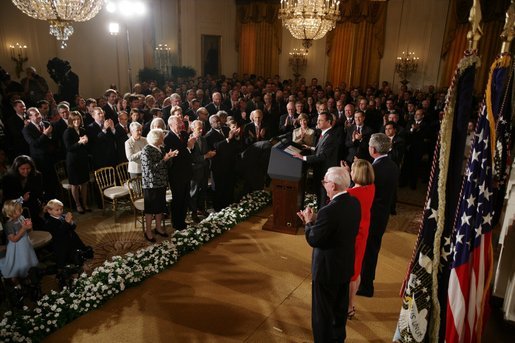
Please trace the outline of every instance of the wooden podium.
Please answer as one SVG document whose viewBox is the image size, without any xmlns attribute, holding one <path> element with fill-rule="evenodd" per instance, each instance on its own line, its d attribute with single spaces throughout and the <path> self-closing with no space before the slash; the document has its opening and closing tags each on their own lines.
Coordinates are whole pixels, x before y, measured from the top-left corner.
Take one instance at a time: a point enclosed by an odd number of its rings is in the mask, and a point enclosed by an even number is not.
<svg viewBox="0 0 515 343">
<path fill-rule="evenodd" d="M 288 153 L 284 151 L 290 144 L 288 143 L 278 143 L 272 147 L 268 170 L 268 175 L 273 179 L 271 184 L 273 213 L 269 218 L 262 228 L 264 230 L 280 232 L 290 234 L 297 234 L 298 229 L 303 226 L 301 221 L 296 214 L 302 207 L 304 198 L 305 176 L 302 160 L 293 157 Z"/>
</svg>

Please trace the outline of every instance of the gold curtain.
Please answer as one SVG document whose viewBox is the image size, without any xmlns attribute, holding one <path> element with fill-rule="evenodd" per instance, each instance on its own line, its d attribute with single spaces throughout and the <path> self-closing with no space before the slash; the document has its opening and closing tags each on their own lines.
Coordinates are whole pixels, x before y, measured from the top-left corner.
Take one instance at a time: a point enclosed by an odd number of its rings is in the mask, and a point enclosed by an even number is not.
<svg viewBox="0 0 515 343">
<path fill-rule="evenodd" d="M 500 37 L 504 24 L 505 14 L 510 3 L 510 0 L 492 0 L 486 1 L 481 1 L 483 35 L 479 41 L 478 48 L 479 54 L 481 58 L 481 65 L 476 76 L 474 88 L 476 93 L 480 94 L 484 91 L 488 77 L 489 69 L 500 49 L 502 44 Z M 450 9 L 447 21 L 441 57 L 442 61 L 442 71 L 440 79 L 440 87 L 448 87 L 458 63 L 468 46 L 468 42 L 466 36 L 470 26 L 468 22 L 468 16 L 472 3 L 470 0 L 452 0 L 450 4 Z"/>
<path fill-rule="evenodd" d="M 237 5 L 236 36 L 236 48 L 239 53 L 239 59 L 238 72 L 241 74 L 245 73 L 266 76 L 272 76 L 279 73 L 279 54 L 281 53 L 282 39 L 281 23 L 278 19 L 278 14 L 279 4 L 260 2 L 254 2 L 252 3 Z"/>
<path fill-rule="evenodd" d="M 327 78 L 336 86 L 344 82 L 349 86 L 364 87 L 368 85 L 378 85 L 379 81 L 380 61 L 383 55 L 386 23 L 386 3 L 351 0 L 341 2 L 340 9 L 343 17 L 337 24 L 335 30 L 328 33 L 326 41 L 326 52 L 329 56 Z"/>
</svg>

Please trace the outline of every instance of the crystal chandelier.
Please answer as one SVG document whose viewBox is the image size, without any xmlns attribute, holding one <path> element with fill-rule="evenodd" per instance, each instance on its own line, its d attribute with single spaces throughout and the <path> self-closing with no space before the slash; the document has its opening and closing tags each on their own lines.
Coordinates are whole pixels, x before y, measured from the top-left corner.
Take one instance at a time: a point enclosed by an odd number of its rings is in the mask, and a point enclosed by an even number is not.
<svg viewBox="0 0 515 343">
<path fill-rule="evenodd" d="M 320 39 L 324 37 L 326 33 L 335 28 L 336 21 L 340 19 L 339 5 L 341 1 L 331 0 L 281 0 L 281 6 L 279 10 L 279 19 L 282 19 L 283 25 L 287 27 L 294 38 L 303 40 L 303 45 L 307 50 L 312 44 L 312 40 Z"/>
<path fill-rule="evenodd" d="M 400 82 L 404 85 L 406 85 L 410 82 L 407 79 L 411 74 L 416 72 L 418 68 L 418 64 L 419 58 L 415 56 L 415 53 L 408 51 L 407 53 L 403 51 L 401 56 L 397 57 L 395 65 L 395 70 L 401 78 Z"/>
<path fill-rule="evenodd" d="M 50 25 L 50 34 L 56 37 L 57 40 L 61 42 L 61 48 L 67 47 L 67 41 L 74 31 L 72 24 L 74 22 L 83 22 L 92 19 L 100 10 L 104 4 L 104 0 L 12 0 L 13 4 L 24 13 L 29 16 L 36 19 L 48 21 Z"/>
</svg>

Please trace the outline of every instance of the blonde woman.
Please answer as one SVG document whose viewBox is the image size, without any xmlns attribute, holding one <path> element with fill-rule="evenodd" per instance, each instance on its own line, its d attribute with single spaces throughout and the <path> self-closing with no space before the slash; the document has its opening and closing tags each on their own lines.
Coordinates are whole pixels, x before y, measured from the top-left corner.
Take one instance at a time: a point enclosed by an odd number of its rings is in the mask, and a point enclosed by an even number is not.
<svg viewBox="0 0 515 343">
<path fill-rule="evenodd" d="M 375 187 L 374 182 L 375 176 L 373 168 L 370 162 L 362 159 L 356 159 L 352 165 L 350 172 L 351 178 L 355 186 L 347 190 L 349 194 L 358 199 L 361 209 L 361 218 L 358 232 L 355 243 L 355 253 L 354 274 L 351 279 L 349 287 L 349 296 L 348 319 L 352 319 L 356 312 L 354 302 L 357 290 L 359 286 L 362 263 L 365 252 L 370 224 L 370 212 L 375 193 Z M 348 169 L 346 162 L 342 161 L 342 167 Z"/>
</svg>

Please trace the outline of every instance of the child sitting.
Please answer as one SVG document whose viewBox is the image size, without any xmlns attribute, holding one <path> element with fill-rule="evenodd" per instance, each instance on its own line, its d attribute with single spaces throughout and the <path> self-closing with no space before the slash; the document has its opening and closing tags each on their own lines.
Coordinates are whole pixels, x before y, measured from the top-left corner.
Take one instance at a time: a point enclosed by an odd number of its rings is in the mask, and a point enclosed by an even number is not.
<svg viewBox="0 0 515 343">
<path fill-rule="evenodd" d="M 23 278 L 27 277 L 30 268 L 38 265 L 38 260 L 31 242 L 29 241 L 28 233 L 32 228 L 32 223 L 30 219 L 25 219 L 22 215 L 23 209 L 21 204 L 16 200 L 7 200 L 4 204 L 2 211 L 3 215 L 9 219 L 4 226 L 5 233 L 7 240 L 6 254 L 4 258 L 0 259 L 0 269 L 3 277 L 11 279 L 17 289 L 21 288 L 18 278 Z"/>
<path fill-rule="evenodd" d="M 85 245 L 75 231 L 76 225 L 70 212 L 63 214 L 63 203 L 56 199 L 51 199 L 46 205 L 45 209 L 47 213 L 45 216 L 45 228 L 52 234 L 52 246 L 56 259 L 57 267 L 62 268 L 69 264 L 72 264 L 81 266 L 84 260 L 93 257 L 93 252 L 92 248 Z"/>
</svg>

